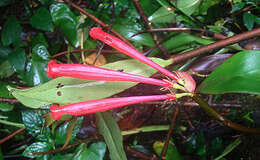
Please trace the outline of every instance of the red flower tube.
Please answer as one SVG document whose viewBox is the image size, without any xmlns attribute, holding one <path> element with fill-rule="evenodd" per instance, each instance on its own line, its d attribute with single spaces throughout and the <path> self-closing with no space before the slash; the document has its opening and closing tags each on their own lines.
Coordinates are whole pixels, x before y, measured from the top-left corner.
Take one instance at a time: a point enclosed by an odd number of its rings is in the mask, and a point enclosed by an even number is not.
<svg viewBox="0 0 260 160">
<path fill-rule="evenodd" d="M 164 95 L 144 96 L 124 97 L 120 98 L 112 98 L 93 100 L 76 103 L 63 106 L 60 107 L 56 105 L 51 105 L 50 108 L 51 112 L 51 116 L 54 120 L 58 120 L 60 119 L 62 115 L 67 114 L 78 116 L 97 112 L 101 112 L 120 107 L 133 104 L 150 101 L 163 100 L 169 99 L 172 100 L 176 98 L 176 95 L 168 94 L 169 95 Z"/>
<path fill-rule="evenodd" d="M 92 38 L 97 39 L 103 42 L 121 52 L 127 55 L 144 63 L 148 65 L 161 72 L 162 73 L 178 82 L 180 80 L 178 76 L 172 73 L 159 65 L 155 63 L 151 60 L 144 56 L 142 53 L 135 49 L 129 46 L 121 40 L 105 32 L 100 28 L 102 27 L 95 27 L 91 29 L 89 34 Z"/>
<path fill-rule="evenodd" d="M 77 64 L 57 64 L 55 60 L 51 60 L 48 64 L 47 69 L 47 75 L 52 78 L 60 77 L 60 76 L 77 78 L 91 80 L 113 81 L 130 81 L 135 82 L 146 83 L 160 86 L 165 87 L 171 87 L 170 81 L 169 83 L 165 81 L 152 78 L 149 78 L 137 75 L 106 69 L 94 66 Z"/>
</svg>

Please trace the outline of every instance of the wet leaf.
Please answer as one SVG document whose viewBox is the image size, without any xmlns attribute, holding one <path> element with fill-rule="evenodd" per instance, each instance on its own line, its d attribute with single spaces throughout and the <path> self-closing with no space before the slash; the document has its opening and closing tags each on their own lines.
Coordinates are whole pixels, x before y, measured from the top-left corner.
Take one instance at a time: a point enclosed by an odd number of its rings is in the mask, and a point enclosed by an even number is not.
<svg viewBox="0 0 260 160">
<path fill-rule="evenodd" d="M 153 23 L 172 23 L 174 20 L 174 16 L 173 12 L 169 12 L 165 7 L 161 7 L 149 17 L 148 20 Z"/>
<path fill-rule="evenodd" d="M 44 156 L 42 155 L 33 155 L 29 153 L 36 152 L 44 152 L 49 150 L 53 147 L 49 144 L 51 143 L 43 142 L 36 142 L 32 144 L 25 149 L 23 153 L 23 156 L 30 158 L 34 158 Z"/>
<path fill-rule="evenodd" d="M 259 87 L 260 79 L 260 51 L 243 51 L 236 54 L 230 58 L 226 61 L 214 71 L 203 81 L 198 90 L 202 93 L 214 94 L 231 93 L 245 93 L 260 94 L 260 85 Z"/>
<path fill-rule="evenodd" d="M 79 45 L 77 32 L 77 28 L 78 22 L 76 17 L 74 14 L 66 4 L 62 3 L 55 3 L 50 6 L 50 12 L 54 23 L 63 33 L 68 40 L 76 47 Z"/>
<path fill-rule="evenodd" d="M 179 9 L 187 15 L 191 15 L 199 6 L 201 2 L 201 0 L 178 0 L 177 3 L 177 5 L 178 9 Z"/>
<path fill-rule="evenodd" d="M 57 144 L 65 144 L 65 143 L 68 137 L 68 142 L 72 142 L 75 138 L 81 127 L 82 122 L 83 118 L 84 117 L 78 117 L 76 123 L 72 121 L 68 123 L 65 123 L 58 127 L 55 133 L 55 140 Z M 71 133 L 68 133 L 69 132 Z"/>
<path fill-rule="evenodd" d="M 8 59 L 9 63 L 13 66 L 14 69 L 17 73 L 22 74 L 25 72 L 26 58 L 26 54 L 24 49 L 20 48 L 19 47 L 16 51 L 12 52 L 8 55 Z"/>
<path fill-rule="evenodd" d="M 7 78 L 11 76 L 14 72 L 13 68 L 12 67 L 8 61 L 7 60 L 3 62 L 0 64 L 1 71 L 0 69 L 0 78 Z"/>
<path fill-rule="evenodd" d="M 123 145 L 123 141 L 121 133 L 116 121 L 114 119 L 108 112 L 103 112 L 101 113 L 96 113 L 97 119 L 97 126 L 100 133 L 101 133 L 105 140 L 109 150 L 110 155 L 109 153 L 111 159 L 114 160 L 127 160 L 124 150 Z"/>
<path fill-rule="evenodd" d="M 9 86 L 9 90 L 15 98 L 16 98 L 27 107 L 36 108 L 54 103 L 57 103 L 62 105 L 74 103 L 84 101 L 109 97 L 113 95 L 123 91 L 128 88 L 135 86 L 137 83 L 133 82 L 103 81 L 91 81 L 66 77 L 61 77 L 50 81 L 42 85 L 33 88 L 20 90 Z M 116 70 L 122 70 L 125 72 L 144 76 L 148 77 L 157 72 L 156 70 L 136 60 L 123 60 L 104 65 L 103 68 L 106 68 Z M 171 64 L 172 60 L 164 60 L 157 58 L 151 58 L 154 62 L 164 67 Z M 59 88 L 59 84 L 64 86 Z"/>
<path fill-rule="evenodd" d="M 250 13 L 245 12 L 243 15 L 243 22 L 245 26 L 246 26 L 248 30 L 252 30 L 253 26 L 254 28 L 255 19 L 258 18 L 254 15 Z"/>
<path fill-rule="evenodd" d="M 50 132 L 49 128 L 45 127 L 44 126 L 45 120 L 43 119 L 41 111 L 33 110 L 23 110 L 22 113 L 22 119 L 26 129 L 29 133 L 37 139 L 41 141 L 45 141 L 47 142 L 50 137 Z"/>
<path fill-rule="evenodd" d="M 52 33 L 53 29 L 52 18 L 49 12 L 45 7 L 40 7 L 42 8 L 39 8 L 36 12 L 30 19 L 30 23 L 34 28 L 39 29 L 45 31 L 51 31 Z"/>
<path fill-rule="evenodd" d="M 77 151 L 78 150 L 73 157 L 73 160 L 103 160 L 104 156 L 106 152 L 106 144 L 103 142 L 94 142 L 96 143 L 92 143 L 88 148 L 87 145 L 88 144 L 82 144 L 78 147 Z"/>
<path fill-rule="evenodd" d="M 1 34 L 1 39 L 4 46 L 6 46 L 12 44 L 12 43 L 20 41 L 21 31 L 21 27 L 17 19 L 13 16 L 11 16 L 6 22 L 3 27 Z"/>
</svg>

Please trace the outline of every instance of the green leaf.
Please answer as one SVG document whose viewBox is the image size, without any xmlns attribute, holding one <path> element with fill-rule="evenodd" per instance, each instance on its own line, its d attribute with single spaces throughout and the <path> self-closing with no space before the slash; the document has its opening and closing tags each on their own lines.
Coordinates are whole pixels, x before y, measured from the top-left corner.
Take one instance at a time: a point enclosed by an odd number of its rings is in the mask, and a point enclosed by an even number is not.
<svg viewBox="0 0 260 160">
<path fill-rule="evenodd" d="M 127 160 L 124 150 L 123 145 L 123 141 L 121 133 L 116 121 L 114 119 L 108 112 L 104 112 L 100 113 L 96 113 L 97 121 L 97 128 L 98 126 L 99 133 L 101 133 L 104 138 L 109 150 L 111 160 Z"/>
<path fill-rule="evenodd" d="M 29 133 L 37 139 L 41 141 L 48 141 L 50 137 L 50 132 L 49 128 L 43 126 L 45 121 L 42 117 L 41 111 L 33 110 L 23 110 L 22 113 L 22 119 L 26 129 Z"/>
<path fill-rule="evenodd" d="M 12 52 L 8 55 L 8 59 L 9 63 L 13 66 L 14 70 L 18 73 L 24 73 L 25 69 L 26 60 L 26 56 L 25 49 L 20 48 L 19 47 L 16 51 Z"/>
<path fill-rule="evenodd" d="M 8 88 L 12 95 L 16 98 L 22 103 L 26 106 L 33 108 L 37 108 L 54 103 L 57 103 L 62 105 L 74 103 L 84 101 L 96 99 L 100 99 L 108 97 L 121 92 L 128 88 L 135 86 L 138 83 L 130 82 L 106 81 L 91 81 L 66 77 L 61 77 L 50 81 L 42 85 L 33 88 L 20 90 L 9 86 Z M 112 63 L 107 64 L 101 67 L 116 70 L 122 70 L 125 72 L 144 76 L 148 77 L 157 72 L 156 70 L 136 60 L 123 60 Z M 151 58 L 154 62 L 164 67 L 172 63 L 172 60 L 164 60 L 157 58 Z M 60 84 L 65 86 L 61 87 L 56 87 Z"/>
<path fill-rule="evenodd" d="M 24 81 L 28 83 L 27 84 L 31 86 L 40 84 L 46 82 L 50 80 L 47 75 L 46 72 L 46 68 L 49 61 L 49 56 L 50 56 L 45 46 L 38 44 L 40 45 L 36 45 L 33 49 L 33 54 L 32 59 L 27 63 L 26 70 L 27 68 L 26 73 L 23 74 L 25 75 L 22 75 Z"/>
<path fill-rule="evenodd" d="M 42 7 L 40 8 L 36 11 L 36 12 L 30 19 L 30 23 L 34 28 L 39 29 L 45 31 L 51 31 L 52 33 L 53 29 L 52 18 L 49 12 L 46 8 Z"/>
<path fill-rule="evenodd" d="M 55 3 L 57 4 L 52 4 L 50 7 L 50 11 L 54 24 L 64 33 L 66 38 L 76 47 L 78 47 L 79 44 L 77 32 L 77 28 L 78 22 L 76 17 L 73 12 L 71 12 L 69 8 L 66 4 L 62 3 Z"/>
<path fill-rule="evenodd" d="M 243 51 L 236 54 L 226 61 L 214 71 L 209 75 L 209 77 L 204 80 L 200 86 L 199 89 L 201 93 L 213 94 L 234 93 L 245 93 L 260 94 L 260 51 Z"/>
<path fill-rule="evenodd" d="M 12 3 L 12 0 L 1 0 L 0 3 L 0 7 L 6 6 Z"/>
<path fill-rule="evenodd" d="M 4 102 L 0 102 L 0 111 L 1 111 L 5 112 L 12 111 L 14 107 L 14 105 Z"/>
<path fill-rule="evenodd" d="M 166 154 L 166 160 L 181 160 L 183 159 L 178 151 L 177 147 L 175 145 L 172 141 L 170 141 Z M 153 148 L 155 151 L 157 155 L 161 156 L 161 153 L 163 149 L 164 143 L 165 142 L 156 141 L 155 143 L 154 141 Z"/>
<path fill-rule="evenodd" d="M 8 47 L 7 47 L 0 45 L 0 63 L 5 61 L 6 59 L 7 61 L 8 55 L 8 54 L 12 52 L 12 50 Z"/>
<path fill-rule="evenodd" d="M 44 152 L 50 150 L 52 147 L 49 143 L 45 142 L 36 142 L 32 144 L 25 149 L 23 153 L 23 156 L 30 158 L 34 158 L 44 156 L 42 155 L 33 155 L 29 153 L 36 152 Z"/>
<path fill-rule="evenodd" d="M 21 31 L 21 27 L 17 19 L 13 16 L 9 17 L 11 18 L 8 18 L 7 22 L 4 24 L 3 29 L 1 33 L 1 39 L 4 46 L 6 46 L 12 44 L 12 43 L 20 41 Z"/>
<path fill-rule="evenodd" d="M 57 144 L 64 144 L 66 140 L 67 132 L 67 131 L 69 127 L 72 122 L 71 120 L 69 123 L 65 123 L 58 127 L 56 131 L 55 132 L 55 140 Z M 77 134 L 80 130 L 83 118 L 82 116 L 77 118 L 78 119 L 77 123 L 73 129 L 72 132 L 70 139 L 70 142 L 74 140 Z"/>
<path fill-rule="evenodd" d="M 227 146 L 221 155 L 220 155 L 216 158 L 213 160 L 220 160 L 221 159 L 229 153 L 234 149 L 242 142 L 240 138 L 241 137 L 238 138 L 233 142 Z"/>
<path fill-rule="evenodd" d="M 1 63 L 0 64 L 0 69 L 1 67 L 0 74 L 0 78 L 7 78 L 13 74 L 14 72 L 13 68 L 12 67 L 8 61 L 7 60 Z"/>
<path fill-rule="evenodd" d="M 104 156 L 106 152 L 106 144 L 103 142 L 96 142 L 89 145 L 91 146 L 87 148 L 87 144 L 82 144 L 78 147 L 78 151 L 75 154 L 73 158 L 73 160 L 103 160 Z"/>
<path fill-rule="evenodd" d="M 252 30 L 253 26 L 254 28 L 255 19 L 258 18 L 254 15 L 250 13 L 246 12 L 243 14 L 243 22 L 245 26 L 246 26 L 248 30 Z"/>
<path fill-rule="evenodd" d="M 40 33 L 36 36 L 31 38 L 32 44 L 32 48 L 33 48 L 37 45 L 42 45 L 46 47 L 47 49 L 49 47 L 48 43 L 43 33 Z"/>
<path fill-rule="evenodd" d="M 235 4 L 231 11 L 229 12 L 232 13 L 236 12 L 242 9 L 245 5 L 245 3 L 244 2 L 240 2 L 236 4 Z"/>
<path fill-rule="evenodd" d="M 172 23 L 174 20 L 174 13 L 169 11 L 164 7 L 161 7 L 149 17 L 148 20 L 153 23 Z"/>
<path fill-rule="evenodd" d="M 187 15 L 190 15 L 200 6 L 201 0 L 178 0 L 177 3 L 177 5 L 178 9 L 179 9 L 184 13 Z"/>
</svg>

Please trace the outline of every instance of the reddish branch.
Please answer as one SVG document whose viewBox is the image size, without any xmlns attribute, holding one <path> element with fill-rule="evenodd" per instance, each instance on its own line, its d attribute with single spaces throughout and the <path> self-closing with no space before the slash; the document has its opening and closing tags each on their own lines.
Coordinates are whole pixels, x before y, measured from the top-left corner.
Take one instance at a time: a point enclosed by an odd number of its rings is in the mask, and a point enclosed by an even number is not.
<svg viewBox="0 0 260 160">
<path fill-rule="evenodd" d="M 64 2 L 68 3 L 68 4 L 76 9 L 87 16 L 92 20 L 97 23 L 103 27 L 107 29 L 109 29 L 109 25 L 107 24 L 106 24 L 100 20 L 90 13 L 83 9 L 77 5 L 73 3 L 69 0 L 64 0 Z M 111 29 L 111 32 L 121 39 L 126 43 L 132 47 L 135 48 L 130 42 L 118 33 L 115 30 Z"/>
<path fill-rule="evenodd" d="M 260 28 L 258 28 L 253 30 L 239 34 L 228 38 L 208 45 L 185 53 L 179 55 L 175 55 L 171 57 L 173 59 L 173 63 L 175 64 L 185 60 L 187 60 L 196 56 L 210 52 L 216 49 L 217 49 L 233 44 L 241 41 L 244 40 L 252 38 L 260 34 Z"/>
<path fill-rule="evenodd" d="M 145 23 L 146 27 L 147 28 L 151 30 L 153 29 L 152 24 L 152 23 L 148 21 L 148 19 L 143 10 L 140 4 L 139 0 L 133 0 L 134 3 L 138 11 Z M 169 55 L 168 51 L 164 48 L 163 47 L 158 40 L 158 38 L 156 34 L 152 32 L 151 32 L 153 39 L 157 47 L 162 51 L 165 56 L 169 56 Z"/>
<path fill-rule="evenodd" d="M 161 160 L 159 158 L 155 156 L 155 155 L 151 157 L 141 152 L 131 148 L 131 147 L 128 146 L 126 147 L 125 148 L 126 151 L 131 153 L 144 160 Z"/>
<path fill-rule="evenodd" d="M 7 102 L 13 104 L 18 103 L 20 102 L 16 99 L 10 98 L 0 98 L 0 102 Z"/>
<path fill-rule="evenodd" d="M 163 147 L 163 149 L 161 155 L 162 159 L 164 160 L 166 159 L 166 155 L 170 139 L 171 138 L 175 123 L 177 117 L 179 113 L 179 109 L 178 106 L 173 114 L 172 119 L 172 120 L 167 136 L 165 143 Z"/>
<path fill-rule="evenodd" d="M 21 132 L 25 130 L 25 128 L 21 128 L 17 130 L 8 136 L 0 140 L 0 144 L 1 144 L 12 138 Z"/>
</svg>

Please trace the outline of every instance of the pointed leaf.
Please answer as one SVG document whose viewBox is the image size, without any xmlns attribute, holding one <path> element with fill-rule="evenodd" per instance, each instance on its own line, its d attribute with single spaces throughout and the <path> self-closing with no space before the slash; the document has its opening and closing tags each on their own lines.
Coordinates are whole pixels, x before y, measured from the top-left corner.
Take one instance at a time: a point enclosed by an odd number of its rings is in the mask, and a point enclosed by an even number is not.
<svg viewBox="0 0 260 160">
<path fill-rule="evenodd" d="M 13 16 L 9 17 L 11 18 L 8 18 L 7 22 L 4 24 L 3 29 L 1 33 L 1 39 L 4 46 L 6 46 L 19 41 L 21 37 L 20 38 L 21 34 L 21 27 L 17 19 Z"/>
<path fill-rule="evenodd" d="M 46 8 L 42 7 L 40 8 L 39 8 L 35 14 L 30 18 L 30 24 L 35 28 L 45 31 L 51 31 L 52 33 L 53 29 L 52 18 L 49 12 Z"/>
<path fill-rule="evenodd" d="M 96 113 L 97 119 L 97 126 L 99 130 L 99 131 L 103 136 L 109 149 L 110 155 L 111 160 L 127 160 L 124 150 L 123 145 L 123 141 L 121 133 L 119 128 L 116 122 L 112 116 L 107 112 L 103 112 L 101 113 Z"/>
<path fill-rule="evenodd" d="M 67 39 L 76 47 L 77 47 L 79 43 L 78 42 L 77 27 L 77 23 L 78 25 L 77 19 L 73 12 L 71 12 L 69 8 L 66 4 L 62 3 L 55 3 L 57 4 L 53 4 L 50 6 L 50 10 L 53 21 L 56 26 L 61 29 L 61 31 L 65 34 Z"/>
<path fill-rule="evenodd" d="M 84 101 L 109 97 L 113 95 L 123 91 L 128 88 L 135 86 L 138 83 L 130 82 L 106 81 L 92 81 L 80 79 L 71 78 L 67 77 L 61 77 L 50 81 L 42 85 L 29 89 L 24 89 L 22 90 L 13 88 L 9 86 L 8 88 L 12 95 L 16 98 L 22 103 L 26 106 L 33 108 L 37 108 L 54 103 L 57 103 L 62 105 L 74 103 Z M 123 60 L 101 66 L 105 68 L 116 70 L 122 70 L 125 72 L 144 76 L 148 77 L 157 72 L 156 70 L 136 60 Z M 172 63 L 172 60 L 164 60 L 157 58 L 151 58 L 154 62 L 164 67 Z"/>
<path fill-rule="evenodd" d="M 214 94 L 232 93 L 236 92 L 241 93 L 245 93 L 260 94 L 260 51 L 243 51 L 236 54 L 230 58 L 226 61 L 214 71 L 210 75 L 209 77 L 204 80 L 199 88 L 201 93 Z"/>
</svg>

